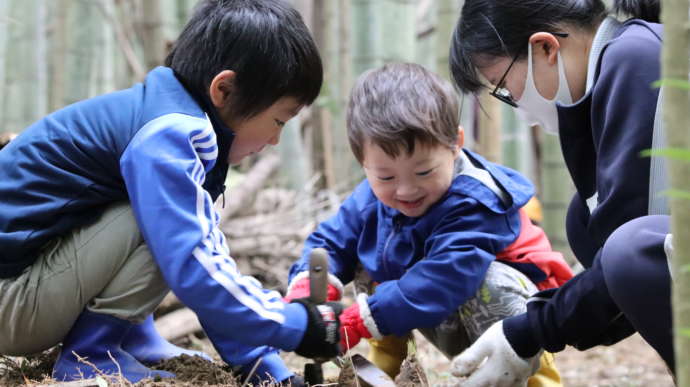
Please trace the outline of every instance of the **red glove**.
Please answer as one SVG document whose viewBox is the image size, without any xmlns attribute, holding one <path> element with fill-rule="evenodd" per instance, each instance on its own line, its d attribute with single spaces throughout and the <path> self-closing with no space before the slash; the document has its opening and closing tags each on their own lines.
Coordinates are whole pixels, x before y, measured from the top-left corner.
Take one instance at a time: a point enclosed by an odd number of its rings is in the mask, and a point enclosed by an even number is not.
<svg viewBox="0 0 690 387">
<path fill-rule="evenodd" d="M 308 298 L 310 294 L 310 282 L 308 277 L 303 277 L 305 278 L 297 279 L 288 289 L 288 294 L 282 299 L 286 302 L 290 302 L 295 299 L 302 298 Z M 326 301 L 339 301 L 341 297 L 339 289 L 335 286 L 329 283 L 327 289 L 327 296 Z"/>
<path fill-rule="evenodd" d="M 344 310 L 340 316 L 340 343 L 342 352 L 346 352 L 351 348 L 357 345 L 362 338 L 371 338 L 372 335 L 365 325 L 360 313 L 360 309 L 358 303 L 355 303 Z"/>
</svg>

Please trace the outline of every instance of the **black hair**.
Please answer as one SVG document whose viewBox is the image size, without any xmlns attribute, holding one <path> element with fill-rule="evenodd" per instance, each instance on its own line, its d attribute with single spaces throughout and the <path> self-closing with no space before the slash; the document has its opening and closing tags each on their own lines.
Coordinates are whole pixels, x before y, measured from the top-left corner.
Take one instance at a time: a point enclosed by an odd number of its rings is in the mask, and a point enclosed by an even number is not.
<svg viewBox="0 0 690 387">
<path fill-rule="evenodd" d="M 526 45 L 531 35 L 539 31 L 555 33 L 561 32 L 564 25 L 590 30 L 596 27 L 607 14 L 607 9 L 602 0 L 466 0 L 452 37 L 450 52 L 450 69 L 452 77 L 462 92 L 475 93 L 483 87 L 477 69 L 491 64 L 497 59 L 503 57 L 515 57 L 522 58 L 527 55 Z M 660 0 L 614 0 L 614 10 L 619 13 L 624 13 L 635 18 L 639 18 L 652 22 L 659 22 Z"/>
<path fill-rule="evenodd" d="M 627 15 L 650 22 L 659 23 L 660 21 L 660 0 L 614 0 L 614 10 L 618 13 Z"/>
<path fill-rule="evenodd" d="M 235 71 L 231 104 L 231 111 L 237 118 L 248 118 L 268 108 L 279 99 L 287 96 L 294 97 L 302 104 L 309 105 L 315 100 L 319 93 L 323 80 L 323 69 L 321 59 L 312 37 L 298 12 L 282 0 L 202 0 L 196 7 L 194 13 L 179 36 L 165 62 L 193 93 L 208 97 L 208 89 L 213 78 L 224 69 Z"/>
<path fill-rule="evenodd" d="M 364 145 L 369 142 L 378 146 L 390 157 L 396 158 L 403 153 L 410 155 L 414 153 L 416 145 L 425 146 L 444 146 L 452 149 L 458 141 L 459 105 L 458 96 L 451 83 L 421 66 L 413 63 L 389 63 L 380 68 L 369 70 L 360 76 L 353 87 L 349 100 L 346 119 L 350 146 L 355 157 L 361 164 L 364 160 Z"/>
</svg>

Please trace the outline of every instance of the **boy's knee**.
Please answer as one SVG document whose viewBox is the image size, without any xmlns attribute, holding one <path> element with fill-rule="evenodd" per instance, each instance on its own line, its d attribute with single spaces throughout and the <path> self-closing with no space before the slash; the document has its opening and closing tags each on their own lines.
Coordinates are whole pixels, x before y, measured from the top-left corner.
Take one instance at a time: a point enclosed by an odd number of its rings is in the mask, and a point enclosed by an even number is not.
<svg viewBox="0 0 690 387">
<path fill-rule="evenodd" d="M 479 298 L 490 303 L 494 300 L 503 303 L 507 299 L 519 299 L 525 302 L 530 296 L 538 291 L 537 287 L 531 281 L 527 276 L 510 266 L 495 260 L 490 266 L 487 272 L 478 294 Z"/>
</svg>

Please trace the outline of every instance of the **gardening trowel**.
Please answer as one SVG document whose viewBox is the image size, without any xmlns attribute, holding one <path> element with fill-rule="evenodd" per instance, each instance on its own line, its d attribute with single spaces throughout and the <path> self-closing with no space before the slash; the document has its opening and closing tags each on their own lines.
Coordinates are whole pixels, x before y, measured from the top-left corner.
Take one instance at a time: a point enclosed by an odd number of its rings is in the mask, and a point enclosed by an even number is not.
<svg viewBox="0 0 690 387">
<path fill-rule="evenodd" d="M 353 354 L 351 357 L 352 364 L 356 375 L 363 385 L 375 387 L 395 387 L 396 385 L 391 377 L 363 356 L 359 354 Z M 334 361 L 339 367 L 342 367 L 343 358 L 339 358 Z"/>
<path fill-rule="evenodd" d="M 318 305 L 326 302 L 328 281 L 328 254 L 326 250 L 322 248 L 315 248 L 310 252 L 309 269 L 309 279 L 310 293 L 309 297 L 310 301 Z M 306 382 L 310 385 L 323 384 L 323 373 L 321 364 L 328 359 L 314 359 L 313 363 L 306 363 L 304 369 L 304 377 Z"/>
<path fill-rule="evenodd" d="M 328 281 L 328 254 L 326 250 L 321 248 L 317 248 L 312 250 L 310 254 L 309 269 L 310 291 L 309 300 L 317 304 L 322 304 L 326 302 Z M 363 382 L 374 387 L 395 387 L 393 380 L 383 371 L 360 354 L 355 354 L 350 357 L 358 378 Z M 306 382 L 310 385 L 323 384 L 324 380 L 323 378 L 322 363 L 329 359 L 316 359 L 311 363 L 305 364 L 304 371 L 304 377 Z M 338 359 L 334 360 L 337 365 L 341 366 Z"/>
</svg>

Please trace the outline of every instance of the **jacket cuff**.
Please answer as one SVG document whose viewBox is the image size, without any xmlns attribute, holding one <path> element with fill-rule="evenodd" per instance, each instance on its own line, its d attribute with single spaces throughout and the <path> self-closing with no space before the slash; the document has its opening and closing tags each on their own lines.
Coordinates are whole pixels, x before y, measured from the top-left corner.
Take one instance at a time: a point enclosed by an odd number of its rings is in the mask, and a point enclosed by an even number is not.
<svg viewBox="0 0 690 387">
<path fill-rule="evenodd" d="M 286 304 L 283 312 L 285 319 L 278 334 L 270 345 L 288 351 L 294 351 L 302 340 L 307 326 L 307 311 L 302 305 L 294 303 Z"/>
<path fill-rule="evenodd" d="M 531 358 L 537 355 L 541 348 L 534 336 L 532 334 L 528 318 L 526 313 L 524 313 L 519 315 L 507 318 L 503 320 L 503 332 L 507 340 L 517 355 L 523 358 Z"/>
<path fill-rule="evenodd" d="M 371 313 L 368 302 L 368 297 L 365 293 L 360 293 L 357 297 L 357 303 L 359 307 L 360 317 L 362 320 L 364 325 L 367 329 L 373 338 L 377 340 L 382 340 L 383 336 L 380 332 L 374 319 Z"/>
</svg>

